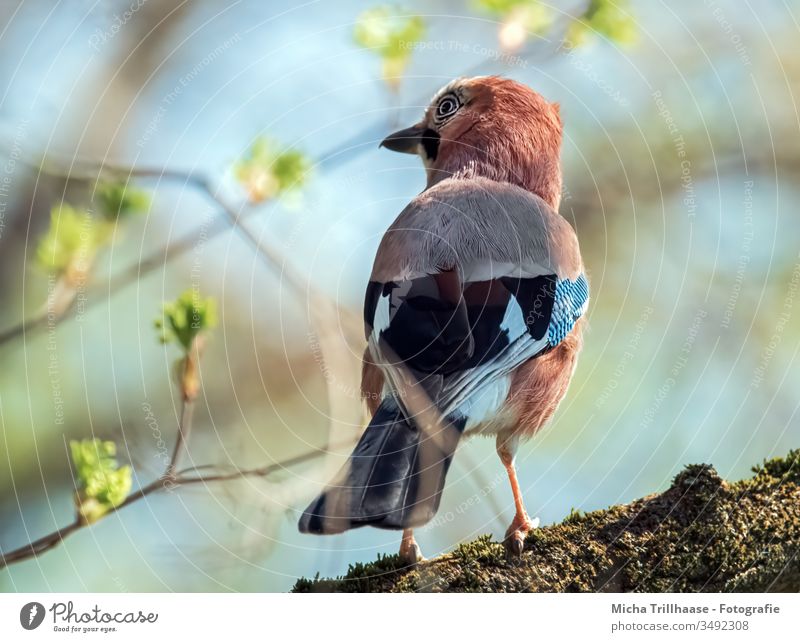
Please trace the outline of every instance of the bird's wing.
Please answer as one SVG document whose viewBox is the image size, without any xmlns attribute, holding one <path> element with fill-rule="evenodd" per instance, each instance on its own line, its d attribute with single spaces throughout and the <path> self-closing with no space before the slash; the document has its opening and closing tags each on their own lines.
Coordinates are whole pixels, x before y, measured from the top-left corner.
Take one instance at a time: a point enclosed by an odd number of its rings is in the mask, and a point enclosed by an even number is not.
<svg viewBox="0 0 800 642">
<path fill-rule="evenodd" d="M 390 387 L 403 405 L 399 390 L 409 371 L 442 413 L 462 412 L 471 407 L 474 415 L 489 412 L 507 395 L 508 375 L 522 363 L 559 344 L 587 308 L 589 286 L 584 275 L 576 235 L 567 222 L 537 196 L 512 185 L 480 179 L 442 181 L 413 200 L 388 230 L 379 248 L 365 300 L 365 322 L 371 357 L 382 367 Z"/>
</svg>

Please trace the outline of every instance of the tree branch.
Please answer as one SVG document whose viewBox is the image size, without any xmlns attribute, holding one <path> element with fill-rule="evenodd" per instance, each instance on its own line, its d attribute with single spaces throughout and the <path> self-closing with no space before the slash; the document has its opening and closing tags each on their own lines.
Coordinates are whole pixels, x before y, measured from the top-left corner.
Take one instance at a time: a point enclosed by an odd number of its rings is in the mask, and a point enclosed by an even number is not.
<svg viewBox="0 0 800 642">
<path fill-rule="evenodd" d="M 800 449 L 783 458 L 775 459 L 754 468 L 755 477 L 733 483 L 724 482 L 710 465 L 686 466 L 665 492 L 588 514 L 574 512 L 560 524 L 532 530 L 527 538 L 522 558 L 509 560 L 502 545 L 485 536 L 414 568 L 405 567 L 396 556 L 386 556 L 373 563 L 353 565 L 344 577 L 333 579 L 298 580 L 294 592 L 599 592 L 759 592 L 800 590 Z"/>
<path fill-rule="evenodd" d="M 191 432 L 194 403 L 194 399 L 189 399 L 185 398 L 182 400 L 181 413 L 175 447 L 170 462 L 164 475 L 167 478 L 173 478 L 180 459 L 184 451 L 188 444 L 188 440 Z"/>
</svg>

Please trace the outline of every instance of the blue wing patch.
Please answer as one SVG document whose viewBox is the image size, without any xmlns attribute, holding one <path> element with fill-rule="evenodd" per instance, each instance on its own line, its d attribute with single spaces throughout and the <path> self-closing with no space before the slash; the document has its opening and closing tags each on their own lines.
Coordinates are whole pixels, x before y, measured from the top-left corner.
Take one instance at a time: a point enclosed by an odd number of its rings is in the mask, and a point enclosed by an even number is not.
<svg viewBox="0 0 800 642">
<path fill-rule="evenodd" d="M 585 275 L 581 274 L 574 282 L 568 279 L 560 279 L 556 282 L 554 300 L 548 330 L 548 343 L 553 347 L 557 346 L 573 328 L 576 322 L 586 310 L 588 304 L 589 294 L 588 284 Z"/>
</svg>

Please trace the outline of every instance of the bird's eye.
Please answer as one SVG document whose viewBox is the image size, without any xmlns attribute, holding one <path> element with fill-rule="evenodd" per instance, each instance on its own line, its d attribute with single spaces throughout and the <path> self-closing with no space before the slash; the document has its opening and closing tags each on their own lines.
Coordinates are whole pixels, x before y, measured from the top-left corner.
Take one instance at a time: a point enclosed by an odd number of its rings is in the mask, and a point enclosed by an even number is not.
<svg viewBox="0 0 800 642">
<path fill-rule="evenodd" d="M 460 103 L 457 97 L 452 94 L 448 94 L 441 99 L 437 105 L 435 116 L 435 119 L 440 122 L 452 116 L 460 108 Z"/>
</svg>

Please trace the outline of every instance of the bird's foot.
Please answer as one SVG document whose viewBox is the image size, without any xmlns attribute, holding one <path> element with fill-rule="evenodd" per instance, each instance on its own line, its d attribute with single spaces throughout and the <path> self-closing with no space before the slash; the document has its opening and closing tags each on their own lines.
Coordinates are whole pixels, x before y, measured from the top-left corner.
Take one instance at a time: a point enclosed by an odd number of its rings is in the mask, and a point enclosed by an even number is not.
<svg viewBox="0 0 800 642">
<path fill-rule="evenodd" d="M 413 566 L 426 560 L 422 553 L 420 548 L 412 536 L 411 538 L 403 538 L 399 552 L 399 557 L 402 563 L 408 566 Z"/>
<path fill-rule="evenodd" d="M 504 544 L 509 555 L 516 557 L 520 557 L 524 549 L 524 542 L 528 532 L 539 526 L 539 518 L 530 518 L 525 514 L 516 516 L 507 530 L 505 537 Z"/>
</svg>

